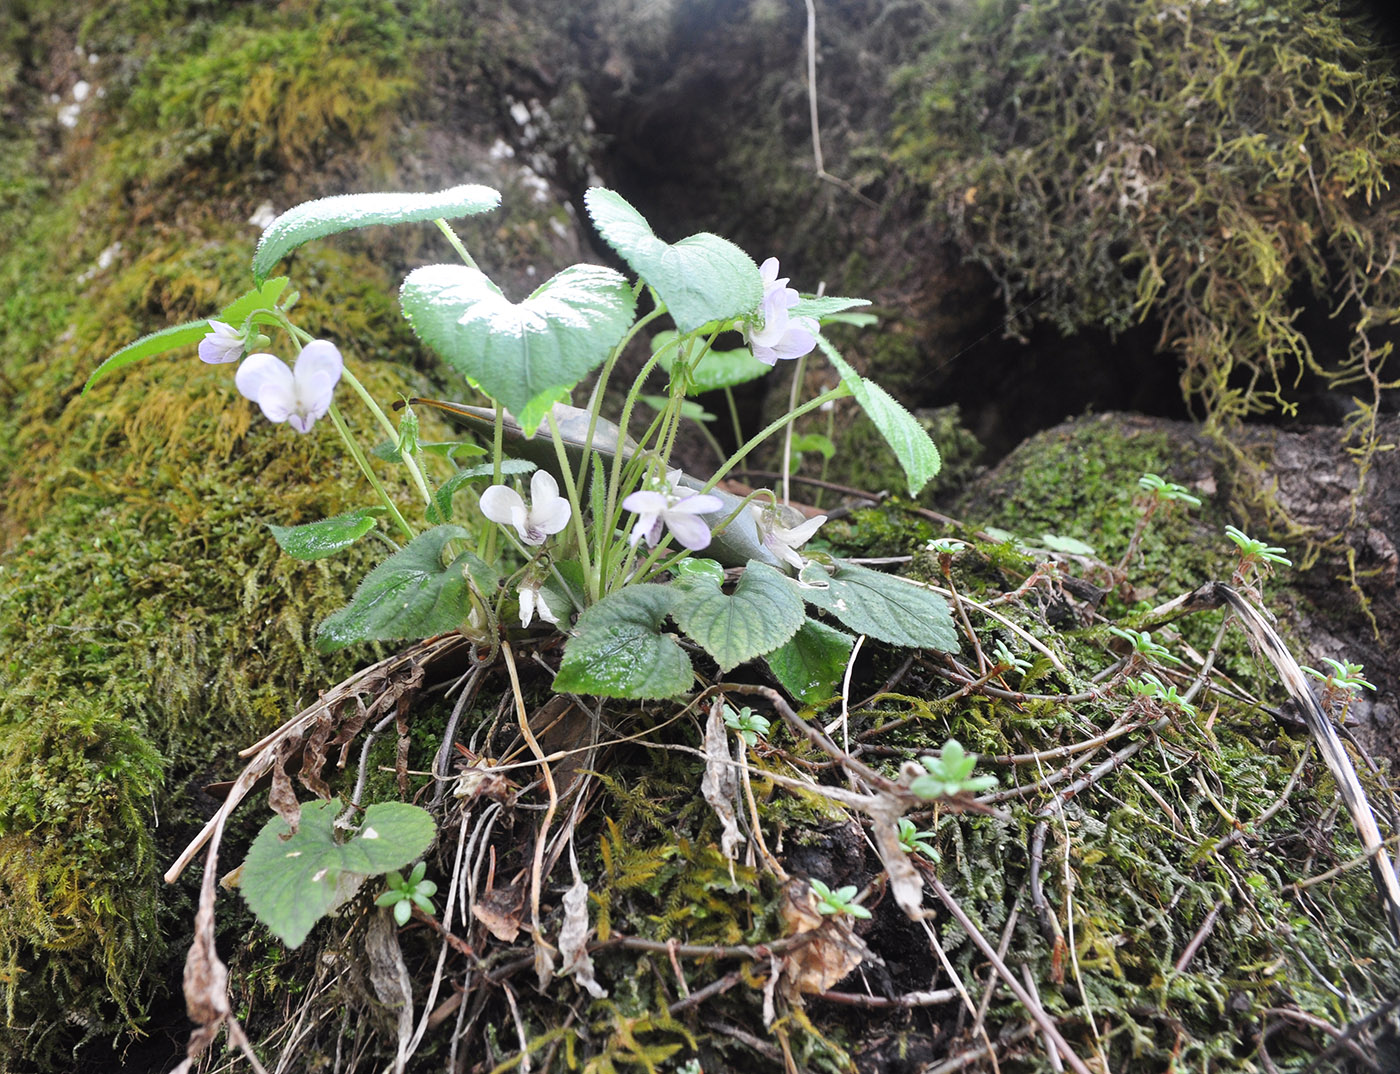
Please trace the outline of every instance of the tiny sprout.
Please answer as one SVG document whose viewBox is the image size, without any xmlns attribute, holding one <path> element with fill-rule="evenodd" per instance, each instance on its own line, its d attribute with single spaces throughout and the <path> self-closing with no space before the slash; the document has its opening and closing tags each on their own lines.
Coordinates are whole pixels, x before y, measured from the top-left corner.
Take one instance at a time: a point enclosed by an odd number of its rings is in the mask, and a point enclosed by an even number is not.
<svg viewBox="0 0 1400 1074">
<path fill-rule="evenodd" d="M 1147 492 L 1155 499 L 1161 501 L 1180 501 L 1196 506 L 1200 506 L 1201 500 L 1189 492 L 1184 486 L 1166 481 L 1158 475 L 1153 473 L 1145 473 L 1138 481 L 1138 485 Z"/>
<path fill-rule="evenodd" d="M 726 705 L 723 716 L 726 727 L 738 733 L 749 746 L 754 746 L 759 736 L 766 736 L 770 728 L 770 721 L 761 715 L 755 713 L 747 706 L 736 712 Z"/>
<path fill-rule="evenodd" d="M 942 555 L 951 555 L 961 551 L 967 547 L 966 543 L 957 539 L 944 537 L 929 540 L 925 546 L 925 550 L 931 552 Z"/>
<path fill-rule="evenodd" d="M 1271 546 L 1250 537 L 1234 526 L 1226 525 L 1225 532 L 1239 548 L 1243 564 L 1258 561 L 1281 564 L 1287 566 L 1292 566 L 1291 560 L 1284 557 L 1285 548 Z"/>
<path fill-rule="evenodd" d="M 1323 661 L 1331 666 L 1331 673 L 1325 674 L 1310 667 L 1302 666 L 1303 671 L 1325 682 L 1328 686 L 1358 693 L 1362 689 L 1376 690 L 1375 685 L 1363 678 L 1364 665 L 1347 662 L 1341 662 L 1324 656 Z"/>
<path fill-rule="evenodd" d="M 998 641 L 994 647 L 993 654 L 998 664 L 1007 669 L 1015 670 L 1025 673 L 1032 666 L 1030 661 L 1011 652 L 1002 641 Z"/>
<path fill-rule="evenodd" d="M 854 901 L 857 891 L 854 885 L 845 886 L 833 891 L 821 880 L 811 879 L 808 883 L 818 900 L 817 911 L 823 915 L 848 915 L 856 918 L 867 919 L 872 916 L 869 910 Z"/>
<path fill-rule="evenodd" d="M 976 754 L 968 754 L 956 740 L 951 739 L 945 744 L 939 757 L 926 756 L 918 758 L 927 772 L 914 779 L 910 786 L 912 792 L 922 798 L 928 799 L 955 796 L 962 793 L 975 793 L 989 789 L 997 783 L 995 776 L 971 776 L 977 760 Z"/>
<path fill-rule="evenodd" d="M 1151 633 L 1146 631 L 1139 632 L 1112 627 L 1108 627 L 1111 633 L 1128 641 L 1133 647 L 1135 653 L 1149 659 L 1164 661 L 1181 664 L 1181 660 L 1175 657 L 1164 647 L 1152 641 Z"/>
<path fill-rule="evenodd" d="M 427 862 L 419 860 L 406 880 L 399 871 L 390 872 L 386 877 L 386 890 L 375 899 L 376 905 L 383 907 L 393 907 L 393 914 L 396 922 L 400 927 L 407 923 L 415 905 L 426 914 L 431 915 L 436 911 L 430 897 L 438 890 L 435 882 L 424 879 Z"/>
<path fill-rule="evenodd" d="M 1164 705 L 1173 706 L 1193 716 L 1197 711 L 1194 706 L 1181 697 L 1175 685 L 1166 685 L 1156 677 L 1146 672 L 1139 679 L 1127 679 L 1124 684 L 1127 690 L 1136 696 L 1148 698 Z"/>
<path fill-rule="evenodd" d="M 918 829 L 913 822 L 905 818 L 900 818 L 898 822 L 898 840 L 902 848 L 910 854 L 919 853 L 937 863 L 940 859 L 939 852 L 928 840 L 933 838 L 934 832 Z"/>
</svg>

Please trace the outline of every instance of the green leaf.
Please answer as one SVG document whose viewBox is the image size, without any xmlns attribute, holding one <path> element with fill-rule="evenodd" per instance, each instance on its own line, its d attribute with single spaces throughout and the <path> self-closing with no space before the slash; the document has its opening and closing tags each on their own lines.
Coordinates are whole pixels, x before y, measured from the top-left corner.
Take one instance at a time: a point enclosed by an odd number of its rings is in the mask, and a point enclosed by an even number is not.
<svg viewBox="0 0 1400 1074">
<path fill-rule="evenodd" d="M 123 347 L 103 361 L 87 380 L 83 389 L 84 394 L 96 383 L 111 373 L 145 358 L 200 342 L 211 331 L 208 318 L 172 326 L 147 335 Z M 257 311 L 274 308 L 288 282 L 287 277 L 277 277 L 242 295 L 223 310 L 216 318 L 241 331 L 250 317 Z"/>
<path fill-rule="evenodd" d="M 643 216 L 617 193 L 596 186 L 585 193 L 585 206 L 599 233 L 658 295 L 680 331 L 691 332 L 710 322 L 729 320 L 755 311 L 763 299 L 763 281 L 757 266 L 745 252 L 729 241 L 708 233 L 696 234 L 670 245 L 657 237 Z"/>
<path fill-rule="evenodd" d="M 433 193 L 369 193 L 338 195 L 300 204 L 275 219 L 262 234 L 252 262 L 254 279 L 261 282 L 281 259 L 306 242 L 349 230 L 375 225 L 457 218 L 489 211 L 500 204 L 500 193 L 488 187 L 468 184 Z"/>
<path fill-rule="evenodd" d="M 473 481 L 494 477 L 495 469 L 492 463 L 477 465 L 458 472 L 446 480 L 434 493 L 433 500 L 426 513 L 430 522 L 447 522 L 452 520 L 452 499 L 456 492 L 463 486 Z M 527 474 L 535 470 L 537 464 L 525 460 L 506 458 L 501 461 L 501 477 Z"/>
<path fill-rule="evenodd" d="M 626 279 L 611 269 L 588 265 L 574 265 L 551 278 L 520 304 L 511 303 L 482 272 L 465 266 L 432 265 L 413 270 L 405 280 L 400 291 L 401 304 L 416 333 L 456 371 L 513 412 L 528 436 L 533 435 L 549 406 L 605 360 L 633 321 L 634 301 Z"/>
<path fill-rule="evenodd" d="M 1089 556 L 1097 555 L 1095 549 L 1086 543 L 1075 538 L 1048 533 L 1043 533 L 1041 537 L 1041 546 L 1048 551 L 1074 555 Z"/>
<path fill-rule="evenodd" d="M 797 304 L 788 310 L 790 318 L 803 317 L 815 318 L 821 321 L 835 317 L 848 311 L 871 305 L 870 300 L 832 296 L 801 296 Z M 870 315 L 860 315 L 871 319 L 876 320 Z"/>
<path fill-rule="evenodd" d="M 383 506 L 373 506 L 349 511 L 317 522 L 287 527 L 272 525 L 267 526 L 281 549 L 295 559 L 314 560 L 329 556 L 351 545 L 375 526 L 376 518 L 386 512 Z"/>
<path fill-rule="evenodd" d="M 714 422 L 717 416 L 705 410 L 700 404 L 692 400 L 682 400 L 680 408 L 681 416 L 686 419 L 698 422 Z M 654 395 L 639 395 L 639 400 L 652 409 L 658 412 L 665 410 L 670 402 L 670 398 L 666 396 Z"/>
<path fill-rule="evenodd" d="M 445 568 L 441 560 L 448 541 L 472 536 L 460 526 L 442 525 L 426 531 L 369 572 L 359 586 L 351 603 L 324 620 L 317 629 L 317 649 L 326 653 L 359 641 L 417 639 L 459 628 L 470 612 L 470 587 L 465 572 L 469 572 L 480 588 L 494 575 L 491 569 L 470 553 L 463 553 Z"/>
<path fill-rule="evenodd" d="M 909 412 L 877 385 L 861 379 L 827 340 L 818 335 L 817 342 L 823 352 L 836 368 L 849 389 L 890 446 L 905 472 L 910 496 L 916 495 L 941 468 L 941 457 L 929 434 Z"/>
<path fill-rule="evenodd" d="M 358 832 L 341 843 L 333 823 L 343 807 L 336 801 L 315 801 L 302 806 L 298 830 L 294 835 L 282 817 L 273 817 L 255 838 L 242 868 L 240 889 L 252 912 L 291 949 L 300 945 L 316 922 L 351 898 L 365 878 L 402 867 L 429 849 L 436 830 L 431 815 L 417 806 L 395 802 L 375 803 L 366 810 Z"/>
<path fill-rule="evenodd" d="M 638 584 L 618 590 L 587 609 L 576 623 L 575 634 L 566 644 L 561 665 L 553 685 L 553 690 L 623 698 L 666 699 L 689 690 L 694 677 L 690 659 L 674 639 L 660 632 L 676 596 L 669 587 L 651 584 Z"/>
<path fill-rule="evenodd" d="M 810 618 L 805 620 L 795 635 L 785 644 L 767 655 L 764 659 L 780 685 L 803 704 L 815 704 L 836 696 L 854 643 L 852 636 Z"/>
<path fill-rule="evenodd" d="M 825 459 L 830 460 L 835 454 L 835 446 L 829 438 L 822 434 L 814 433 L 809 433 L 793 436 L 791 447 L 794 452 L 817 452 Z"/>
<path fill-rule="evenodd" d="M 699 394 L 747 383 L 760 378 L 771 372 L 771 368 L 753 357 L 749 348 L 722 351 L 710 349 L 690 372 L 687 394 Z M 651 346 L 653 353 L 660 351 L 679 335 L 673 331 L 663 331 L 652 337 Z M 667 374 L 671 373 L 677 358 L 676 348 L 670 347 L 659 356 L 658 364 Z"/>
<path fill-rule="evenodd" d="M 221 311 L 217 319 L 233 327 L 241 330 L 252 317 L 262 323 L 278 323 L 275 318 L 254 318 L 258 313 L 277 309 L 279 300 L 289 284 L 289 278 L 284 275 L 263 281 L 259 286 L 236 299 Z"/>
<path fill-rule="evenodd" d="M 115 371 L 142 359 L 174 349 L 196 344 L 211 331 L 208 319 L 171 326 L 144 336 L 118 350 L 103 361 L 88 379 L 83 388 L 84 393 L 100 380 Z"/>
<path fill-rule="evenodd" d="M 701 575 L 696 575 L 680 596 L 672 613 L 680 628 L 707 651 L 725 672 L 747 661 L 772 651 L 792 638 L 806 618 L 803 602 L 783 573 L 756 560 L 750 560 L 732 595 L 726 595 L 717 584 Z"/>
<path fill-rule="evenodd" d="M 807 601 L 833 616 L 851 630 L 894 645 L 954 652 L 958 649 L 957 633 L 946 603 L 940 596 L 923 587 L 895 576 L 844 562 L 830 575 L 819 564 L 810 564 L 801 571 L 797 580 L 787 579 Z"/>
</svg>

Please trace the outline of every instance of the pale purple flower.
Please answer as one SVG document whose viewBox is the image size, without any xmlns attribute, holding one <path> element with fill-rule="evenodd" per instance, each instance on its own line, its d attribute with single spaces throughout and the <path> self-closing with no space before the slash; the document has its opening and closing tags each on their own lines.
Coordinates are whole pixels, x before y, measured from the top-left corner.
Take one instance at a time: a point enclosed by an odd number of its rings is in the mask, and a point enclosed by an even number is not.
<svg viewBox="0 0 1400 1074">
<path fill-rule="evenodd" d="M 198 344 L 198 353 L 201 360 L 209 364 L 220 364 L 233 362 L 242 357 L 245 347 L 243 336 L 228 324 L 217 320 L 208 321 L 211 330 Z"/>
<path fill-rule="evenodd" d="M 754 519 L 761 539 L 765 545 L 776 556 L 800 571 L 807 562 L 796 550 L 808 541 L 827 519 L 826 515 L 815 516 L 792 528 L 782 525 L 786 520 L 779 508 L 774 505 L 751 503 L 749 509 Z"/>
<path fill-rule="evenodd" d="M 523 543 L 533 546 L 543 545 L 548 536 L 563 531 L 571 516 L 571 505 L 567 499 L 559 496 L 558 484 L 551 474 L 537 469 L 531 477 L 531 502 L 529 506 L 515 489 L 504 485 L 493 485 L 484 490 L 480 498 L 480 505 L 483 515 L 497 524 L 514 526 Z"/>
<path fill-rule="evenodd" d="M 241 394 L 258 404 L 267 418 L 276 423 L 285 421 L 300 433 L 306 433 L 329 408 L 335 387 L 343 373 L 343 360 L 335 344 L 325 340 L 314 340 L 305 346 L 291 369 L 277 357 L 264 353 L 250 354 L 240 366 L 235 377 L 235 384 Z"/>
<path fill-rule="evenodd" d="M 697 516 L 712 514 L 723 510 L 724 502 L 714 495 L 697 493 L 689 489 L 677 487 L 676 482 L 680 475 L 679 469 L 668 472 L 668 487 L 665 491 L 643 490 L 634 492 L 623 500 L 622 507 L 639 515 L 629 537 L 629 543 L 634 547 L 644 538 L 651 547 L 661 542 L 663 526 L 669 530 L 679 544 L 691 551 L 701 551 L 711 542 L 711 528 Z"/>
<path fill-rule="evenodd" d="M 765 364 L 772 366 L 779 360 L 796 359 L 815 349 L 819 324 L 814 318 L 804 317 L 792 318 L 789 311 L 801 300 L 798 291 L 787 286 L 788 278 L 778 276 L 779 264 L 778 259 L 769 257 L 760 268 L 764 284 L 764 294 L 759 311 L 762 321 L 761 327 L 747 325 L 746 330 L 754 357 Z"/>
<path fill-rule="evenodd" d="M 536 613 L 542 621 L 555 625 L 559 622 L 558 618 L 548 606 L 538 581 L 532 584 L 522 584 L 518 589 L 520 621 L 523 627 L 528 627 Z"/>
</svg>

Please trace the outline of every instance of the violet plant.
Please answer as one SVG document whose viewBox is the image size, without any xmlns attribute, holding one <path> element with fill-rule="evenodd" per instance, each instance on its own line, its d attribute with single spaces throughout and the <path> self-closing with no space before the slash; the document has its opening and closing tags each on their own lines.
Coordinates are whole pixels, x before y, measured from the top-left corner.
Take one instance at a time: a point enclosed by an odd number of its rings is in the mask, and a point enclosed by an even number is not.
<svg viewBox="0 0 1400 1074">
<path fill-rule="evenodd" d="M 945 600 L 922 586 L 808 549 L 826 516 L 806 518 L 768 489 L 737 497 L 720 482 L 753 451 L 805 415 L 852 395 L 891 445 L 914 495 L 940 468 L 938 451 L 920 424 L 877 385 L 859 376 L 823 335 L 824 325 L 860 321 L 861 299 L 805 295 L 790 286 L 774 257 L 759 265 L 736 245 L 709 233 L 667 243 L 618 193 L 595 187 L 584 198 L 591 224 L 634 274 L 585 263 L 566 268 L 515 303 L 482 271 L 448 221 L 489 212 L 500 202 L 496 190 L 468 184 L 431 194 L 355 194 L 297 205 L 267 227 L 252 261 L 254 287 L 212 317 L 167 328 L 118 350 L 91 375 L 85 390 L 136 360 L 191 346 L 209 364 L 238 363 L 233 382 L 269 421 L 288 424 L 295 435 L 318 435 L 325 416 L 374 495 L 374 502 L 320 522 L 269 528 L 286 554 L 309 561 L 333 554 L 373 534 L 396 549 L 365 575 L 349 603 L 317 626 L 316 643 L 324 651 L 369 641 L 409 641 L 455 630 L 490 648 L 509 630 L 562 631 L 567 637 L 553 687 L 558 691 L 636 700 L 685 696 L 696 687 L 695 646 L 725 671 L 761 660 L 778 683 L 805 705 L 834 697 L 857 633 L 894 645 L 953 651 L 958 642 Z M 302 244 L 363 226 L 429 223 L 441 230 L 458 261 L 414 268 L 400 285 L 400 306 L 416 334 L 484 405 L 400 399 L 395 421 L 354 374 L 355 340 L 316 339 L 296 321 L 297 291 L 273 269 Z M 673 462 L 680 425 L 695 393 L 745 384 L 817 351 L 832 365 L 837 386 L 803 401 L 795 388 L 789 410 L 744 442 L 707 478 L 683 473 Z M 466 420 L 482 442 L 421 443 L 416 406 L 435 405 Z M 616 423 L 599 412 L 624 350 L 649 340 L 651 353 L 627 388 Z M 654 415 L 629 434 L 647 383 L 666 378 Z M 403 489 L 422 503 L 421 520 L 401 507 Z M 714 346 L 728 332 L 748 345 L 725 351 Z M 571 405 L 586 380 L 592 380 L 587 406 Z M 339 407 L 348 398 L 364 409 L 348 418 Z"/>
</svg>

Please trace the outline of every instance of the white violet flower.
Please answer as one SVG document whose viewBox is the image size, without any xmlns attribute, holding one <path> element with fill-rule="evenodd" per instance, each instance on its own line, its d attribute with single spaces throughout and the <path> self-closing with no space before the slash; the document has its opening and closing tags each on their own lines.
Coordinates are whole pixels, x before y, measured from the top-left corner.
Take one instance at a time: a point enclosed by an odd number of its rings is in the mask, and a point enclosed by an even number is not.
<svg viewBox="0 0 1400 1074">
<path fill-rule="evenodd" d="M 789 311 L 801 300 L 798 291 L 787 286 L 788 278 L 778 276 L 779 264 L 778 259 L 769 257 L 760 268 L 765 290 L 760 309 L 762 327 L 747 326 L 747 333 L 754 357 L 765 364 L 772 366 L 779 360 L 796 359 L 815 349 L 819 324 L 814 318 L 806 317 L 791 318 Z"/>
<path fill-rule="evenodd" d="M 198 344 L 198 353 L 201 360 L 209 364 L 220 364 L 233 362 L 242 357 L 245 345 L 242 335 L 229 325 L 216 319 L 208 322 L 211 330 Z"/>
<path fill-rule="evenodd" d="M 782 524 L 786 521 L 781 510 L 774 505 L 751 503 L 749 509 L 755 521 L 760 537 L 764 544 L 776 556 L 800 571 L 807 562 L 796 550 L 806 543 L 827 519 L 826 515 L 815 516 L 791 528 Z"/>
<path fill-rule="evenodd" d="M 240 366 L 235 376 L 236 387 L 242 395 L 259 405 L 267 419 L 277 424 L 285 421 L 300 433 L 306 433 L 329 408 L 335 387 L 343 373 L 343 360 L 335 344 L 325 340 L 314 340 L 304 346 L 292 369 L 274 355 L 263 353 L 250 354 Z"/>
<path fill-rule="evenodd" d="M 536 613 L 542 621 L 555 625 L 560 621 L 546 603 L 544 594 L 538 582 L 531 584 L 522 584 L 518 589 L 519 603 L 519 613 L 522 627 L 528 627 Z"/>
<path fill-rule="evenodd" d="M 514 527 L 524 544 L 534 546 L 542 545 L 548 537 L 564 529 L 571 517 L 571 505 L 567 499 L 559 496 L 558 484 L 552 475 L 542 470 L 536 470 L 531 479 L 531 502 L 528 508 L 520 494 L 513 488 L 503 485 L 492 485 L 482 492 L 480 502 L 482 513 L 493 522 Z"/>
<path fill-rule="evenodd" d="M 723 502 L 718 497 L 677 486 L 680 470 L 672 470 L 667 474 L 667 491 L 643 490 L 634 492 L 623 500 L 622 507 L 639 515 L 629 537 L 629 543 L 634 547 L 644 538 L 650 547 L 661 542 L 663 526 L 669 530 L 679 544 L 691 551 L 701 551 L 711 542 L 711 528 L 697 516 L 712 514 L 723 510 Z"/>
</svg>

